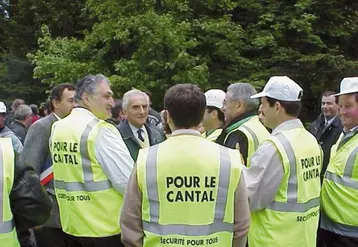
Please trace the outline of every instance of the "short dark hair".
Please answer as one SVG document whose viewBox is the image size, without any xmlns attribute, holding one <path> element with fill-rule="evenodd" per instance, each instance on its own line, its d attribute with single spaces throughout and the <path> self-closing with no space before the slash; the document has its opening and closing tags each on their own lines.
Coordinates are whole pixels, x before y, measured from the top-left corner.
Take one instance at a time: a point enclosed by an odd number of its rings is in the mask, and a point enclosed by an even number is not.
<svg viewBox="0 0 358 247">
<path fill-rule="evenodd" d="M 215 110 L 218 112 L 218 117 L 219 121 L 224 122 L 225 122 L 225 116 L 223 112 L 218 108 L 213 106 L 209 106 L 205 107 L 207 108 L 209 113 L 210 113 Z"/>
<path fill-rule="evenodd" d="M 114 107 L 112 109 L 112 118 L 117 118 L 120 113 L 121 112 L 123 108 L 122 107 L 122 100 L 120 99 L 116 99 L 114 100 L 115 104 Z"/>
<path fill-rule="evenodd" d="M 266 97 L 270 107 L 273 107 L 277 101 L 278 102 L 279 102 L 281 106 L 285 109 L 286 113 L 287 114 L 294 117 L 298 117 L 300 113 L 301 109 L 302 106 L 300 101 L 284 101 L 275 99 L 270 97 Z"/>
<path fill-rule="evenodd" d="M 36 104 L 33 104 L 29 105 L 31 109 L 33 114 L 36 115 L 38 115 L 38 106 Z"/>
<path fill-rule="evenodd" d="M 74 85 L 73 85 L 69 83 L 62 83 L 64 84 L 60 84 L 54 87 L 51 93 L 50 98 L 50 110 L 53 111 L 54 109 L 54 107 L 52 103 L 53 100 L 61 101 L 61 98 L 64 91 L 66 89 L 70 91 L 74 91 L 75 89 Z"/>
<path fill-rule="evenodd" d="M 322 95 L 322 97 L 327 97 L 332 96 L 338 93 L 334 92 L 335 91 L 325 91 Z M 335 103 L 338 104 L 339 100 L 340 99 L 336 96 L 334 96 L 335 98 Z"/>
<path fill-rule="evenodd" d="M 197 126 L 200 124 L 203 118 L 206 107 L 206 99 L 204 94 L 198 86 L 191 84 L 178 84 L 173 86 L 165 93 L 164 100 L 164 107 L 168 111 L 170 115 L 173 120 L 174 124 L 177 128 L 189 128 Z"/>
</svg>

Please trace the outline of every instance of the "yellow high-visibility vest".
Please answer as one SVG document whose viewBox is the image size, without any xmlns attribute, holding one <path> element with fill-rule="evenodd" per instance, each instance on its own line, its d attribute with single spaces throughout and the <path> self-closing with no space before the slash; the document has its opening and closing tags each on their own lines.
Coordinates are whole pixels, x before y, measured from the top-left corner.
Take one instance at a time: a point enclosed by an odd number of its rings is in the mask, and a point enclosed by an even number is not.
<svg viewBox="0 0 358 247">
<path fill-rule="evenodd" d="M 247 161 L 245 165 L 248 167 L 250 166 L 250 160 L 252 156 L 257 149 L 260 144 L 267 138 L 271 135 L 270 134 L 266 128 L 264 126 L 259 120 L 258 116 L 253 116 L 242 120 L 232 126 L 229 131 L 225 138 L 224 143 L 225 143 L 228 137 L 234 132 L 238 130 L 245 134 L 248 140 L 248 152 Z"/>
<path fill-rule="evenodd" d="M 69 116 L 54 123 L 52 129 L 51 143 L 50 148 L 52 157 L 54 177 L 54 187 L 59 207 L 61 224 L 64 232 L 73 236 L 86 237 L 103 237 L 115 235 L 120 233 L 119 221 L 121 208 L 123 203 L 123 196 L 112 187 L 111 183 L 103 171 L 95 156 L 95 140 L 101 128 L 113 128 L 114 133 L 118 133 L 118 138 L 122 138 L 114 126 L 96 118 L 92 115 L 83 111 L 72 111 Z"/>
<path fill-rule="evenodd" d="M 347 229 L 352 237 L 358 238 L 358 210 L 357 212 L 358 201 L 358 133 L 346 142 L 341 142 L 343 135 L 343 133 L 336 144 L 332 146 L 330 159 L 324 179 L 321 196 L 323 210 L 326 216 L 342 228 Z"/>
<path fill-rule="evenodd" d="M 215 142 L 216 140 L 222 132 L 223 130 L 222 128 L 219 128 L 215 129 L 211 131 L 206 131 L 201 135 L 205 138 L 211 141 Z"/>
<path fill-rule="evenodd" d="M 20 247 L 17 236 L 16 231 L 13 220 L 13 215 L 11 211 L 10 202 L 9 198 L 12 188 L 14 180 L 14 169 L 15 165 L 14 160 L 14 152 L 12 142 L 10 138 L 0 138 L 0 193 L 2 193 L 0 201 L 0 245 L 5 247 Z"/>
<path fill-rule="evenodd" d="M 140 151 L 137 161 L 137 179 L 142 195 L 142 215 L 144 234 L 143 247 L 149 247 L 190 245 L 219 247 L 232 245 L 233 237 L 234 210 L 235 192 L 240 181 L 241 167 L 240 155 L 237 151 L 223 147 L 199 136 L 187 135 L 172 136 L 162 143 Z"/>
<path fill-rule="evenodd" d="M 249 247 L 304 247 L 309 247 L 316 246 L 316 234 L 318 226 L 319 216 L 320 174 L 322 163 L 322 155 L 320 147 L 314 137 L 302 127 L 283 131 L 269 137 L 267 140 L 274 144 L 279 154 L 283 164 L 284 175 L 276 195 L 273 202 L 266 207 L 265 209 L 251 213 L 252 221 L 251 227 L 249 233 Z"/>
</svg>

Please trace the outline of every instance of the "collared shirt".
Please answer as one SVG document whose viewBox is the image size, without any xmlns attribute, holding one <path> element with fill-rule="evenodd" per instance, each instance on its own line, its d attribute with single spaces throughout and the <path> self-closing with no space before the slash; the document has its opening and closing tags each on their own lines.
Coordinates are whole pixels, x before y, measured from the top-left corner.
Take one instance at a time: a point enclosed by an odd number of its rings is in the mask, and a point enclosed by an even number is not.
<svg viewBox="0 0 358 247">
<path fill-rule="evenodd" d="M 111 182 L 113 188 L 123 195 L 128 182 L 129 177 L 132 171 L 134 166 L 134 162 L 122 138 L 117 138 L 121 134 L 114 132 L 118 130 L 109 127 L 100 129 L 95 141 L 95 156 L 98 162 L 101 166 L 105 174 Z M 81 111 L 86 113 L 90 116 L 98 119 L 93 113 L 88 110 L 84 108 L 74 108 L 73 111 Z"/>
<path fill-rule="evenodd" d="M 61 120 L 62 118 L 58 116 L 55 112 L 53 112 L 54 116 L 58 119 L 56 120 Z"/>
<path fill-rule="evenodd" d="M 143 141 L 139 139 L 138 134 L 138 130 L 140 129 L 134 126 L 128 121 L 128 123 L 132 131 L 132 132 L 141 146 L 142 148 L 151 146 L 150 145 L 149 143 L 149 139 L 147 131 L 144 125 L 140 128 L 142 131 L 142 135 L 144 139 L 144 143 Z"/>
<path fill-rule="evenodd" d="M 331 124 L 335 119 L 337 116 L 333 117 L 331 119 L 327 120 L 326 117 L 324 117 L 325 121 L 325 125 L 326 127 L 330 125 L 331 125 Z"/>
<path fill-rule="evenodd" d="M 284 173 L 283 166 L 279 153 L 273 143 L 269 141 L 264 141 L 253 155 L 251 159 L 251 164 L 249 168 L 243 167 L 243 174 L 245 178 L 248 194 L 250 201 L 250 207 L 251 211 L 258 211 L 263 209 L 273 202 L 283 178 Z M 303 127 L 302 122 L 298 119 L 292 119 L 294 120 L 289 120 L 282 123 L 273 130 L 272 136 L 285 130 Z"/>
</svg>

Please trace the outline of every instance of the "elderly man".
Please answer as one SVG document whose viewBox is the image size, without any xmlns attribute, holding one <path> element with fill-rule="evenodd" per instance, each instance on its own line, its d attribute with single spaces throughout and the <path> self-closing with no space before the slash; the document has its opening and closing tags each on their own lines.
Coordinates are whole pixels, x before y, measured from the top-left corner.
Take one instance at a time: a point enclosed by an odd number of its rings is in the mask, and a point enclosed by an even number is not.
<svg viewBox="0 0 358 247">
<path fill-rule="evenodd" d="M 50 148 L 52 157 L 54 176 L 54 186 L 59 208 L 62 227 L 64 232 L 68 234 L 70 246 L 104 246 L 108 247 L 121 246 L 119 221 L 124 192 L 134 163 L 126 146 L 116 128 L 104 120 L 111 118 L 111 112 L 114 102 L 109 80 L 104 75 L 89 75 L 77 82 L 75 98 L 78 106 L 73 109 L 69 116 L 54 123 L 52 129 L 50 140 Z"/>
<path fill-rule="evenodd" d="M 50 96 L 50 106 L 52 110 L 52 113 L 32 124 L 29 129 L 24 143 L 23 158 L 26 165 L 33 167 L 36 173 L 40 176 L 41 182 L 45 187 L 52 200 L 53 204 L 51 216 L 42 228 L 36 229 L 35 234 L 38 246 L 39 247 L 66 247 L 66 235 L 62 232 L 59 216 L 59 210 L 54 191 L 52 167 L 52 162 L 49 149 L 49 139 L 50 137 L 52 124 L 58 120 L 64 118 L 69 115 L 75 103 L 75 87 L 71 84 L 65 83 L 55 86 L 53 89 Z"/>
<path fill-rule="evenodd" d="M 323 93 L 321 100 L 321 110 L 322 112 L 314 122 L 310 125 L 309 130 L 316 138 L 320 144 L 324 154 L 323 164 L 322 169 L 321 176 L 321 180 L 322 180 L 328 164 L 332 145 L 336 143 L 341 133 L 343 128 L 342 123 L 338 115 L 338 97 L 335 96 L 335 92 L 331 91 L 328 91 Z"/>
<path fill-rule="evenodd" d="M 126 119 L 117 127 L 127 147 L 131 154 L 132 158 L 136 161 L 138 155 L 139 149 L 155 145 L 165 140 L 166 138 L 164 132 L 160 129 L 152 125 L 147 123 L 148 113 L 150 103 L 147 94 L 137 89 L 134 89 L 127 92 L 123 95 L 123 109 Z"/>
<path fill-rule="evenodd" d="M 260 143 L 269 136 L 269 132 L 267 130 L 259 120 L 257 112 L 259 101 L 256 99 L 251 99 L 250 96 L 256 93 L 256 91 L 253 86 L 247 83 L 235 83 L 228 87 L 223 106 L 223 110 L 225 115 L 226 127 L 215 142 L 230 148 L 238 148 L 240 151 L 245 165 L 250 167 L 250 158 L 257 149 Z"/>
<path fill-rule="evenodd" d="M 339 101 L 339 112 L 343 125 L 343 132 L 340 136 L 336 144 L 332 147 L 330 160 L 324 178 L 321 196 L 322 210 L 320 239 L 324 242 L 321 246 L 328 247 L 353 247 L 358 246 L 358 212 L 357 208 L 358 188 L 358 161 L 357 157 L 358 149 L 358 77 L 343 78 L 340 86 Z"/>
<path fill-rule="evenodd" d="M 9 127 L 19 138 L 23 145 L 25 139 L 28 129 L 32 123 L 32 111 L 30 107 L 28 105 L 22 104 L 17 109 L 14 116 L 15 120 L 11 123 Z"/>
</svg>

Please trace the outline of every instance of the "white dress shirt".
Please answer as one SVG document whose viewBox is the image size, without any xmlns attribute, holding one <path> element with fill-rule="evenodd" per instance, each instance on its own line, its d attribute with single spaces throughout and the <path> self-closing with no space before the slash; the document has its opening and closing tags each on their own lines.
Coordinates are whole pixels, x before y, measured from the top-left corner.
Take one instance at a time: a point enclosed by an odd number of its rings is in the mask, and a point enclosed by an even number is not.
<svg viewBox="0 0 358 247">
<path fill-rule="evenodd" d="M 136 139 L 141 146 L 142 148 L 149 147 L 150 145 L 147 131 L 144 125 L 140 128 L 142 131 L 142 135 L 144 139 L 144 143 L 143 141 L 139 139 L 138 134 L 138 130 L 140 129 L 134 126 L 128 121 L 128 123 L 131 129 L 133 134 L 136 138 Z"/>
<path fill-rule="evenodd" d="M 251 158 L 251 164 L 249 168 L 243 167 L 243 174 L 245 178 L 250 204 L 250 211 L 258 211 L 263 209 L 273 202 L 283 178 L 284 173 L 283 166 L 280 155 L 272 142 L 268 141 L 264 141 L 258 148 Z M 271 135 L 274 135 L 285 130 L 303 127 L 302 122 L 298 119 L 294 119 L 282 123 L 274 129 Z"/>
<path fill-rule="evenodd" d="M 134 166 L 134 162 L 118 130 L 112 125 L 109 124 L 105 127 L 100 129 L 95 141 L 95 156 L 98 162 L 102 166 L 103 171 L 110 181 L 114 189 L 123 195 L 130 175 L 132 171 Z M 73 111 L 82 111 L 87 113 L 89 117 L 93 117 L 99 119 L 93 115 L 93 113 L 86 109 L 82 108 L 74 108 Z"/>
</svg>

